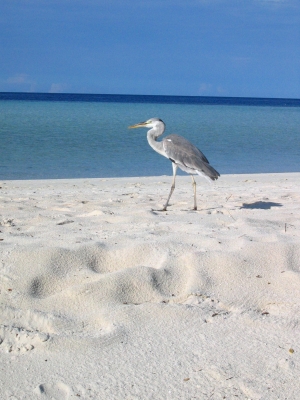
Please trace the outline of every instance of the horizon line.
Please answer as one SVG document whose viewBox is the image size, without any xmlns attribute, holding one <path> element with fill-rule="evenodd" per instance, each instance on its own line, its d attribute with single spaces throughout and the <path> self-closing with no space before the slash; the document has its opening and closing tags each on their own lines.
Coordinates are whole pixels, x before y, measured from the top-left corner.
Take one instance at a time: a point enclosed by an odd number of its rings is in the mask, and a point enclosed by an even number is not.
<svg viewBox="0 0 300 400">
<path fill-rule="evenodd" d="M 205 95 L 180 95 L 158 94 L 147 94 L 115 93 L 92 93 L 70 92 L 31 92 L 25 91 L 27 92 L 17 91 L 0 91 L 0 94 L 23 94 L 32 95 L 36 94 L 51 95 L 85 95 L 98 96 L 96 95 L 105 96 L 136 96 L 159 97 L 176 97 L 209 98 L 234 99 L 249 99 L 272 100 L 300 100 L 300 98 L 288 97 L 268 97 L 246 96 L 227 96 Z"/>
</svg>

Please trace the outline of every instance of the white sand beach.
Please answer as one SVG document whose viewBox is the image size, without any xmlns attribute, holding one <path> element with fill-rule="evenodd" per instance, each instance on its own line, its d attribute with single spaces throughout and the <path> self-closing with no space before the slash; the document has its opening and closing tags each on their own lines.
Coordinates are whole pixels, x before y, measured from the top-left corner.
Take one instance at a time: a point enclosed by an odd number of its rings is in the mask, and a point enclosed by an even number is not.
<svg viewBox="0 0 300 400">
<path fill-rule="evenodd" d="M 154 177 L 68 180 L 0 181 L 1 311 L 0 316 L 0 399 L 83 399 L 124 400 L 229 399 L 296 400 L 300 396 L 300 173 L 283 174 L 225 175 L 210 186 L 205 180 L 197 179 L 198 211 L 193 211 L 193 192 L 190 177 L 179 176 L 168 212 L 159 212 L 168 195 L 172 177 Z"/>
</svg>

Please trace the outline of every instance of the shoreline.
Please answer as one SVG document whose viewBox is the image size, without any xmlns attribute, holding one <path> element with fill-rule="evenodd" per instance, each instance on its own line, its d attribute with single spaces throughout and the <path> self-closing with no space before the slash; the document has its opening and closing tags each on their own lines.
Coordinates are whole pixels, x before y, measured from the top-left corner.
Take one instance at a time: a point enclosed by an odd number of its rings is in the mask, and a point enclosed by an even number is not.
<svg viewBox="0 0 300 400">
<path fill-rule="evenodd" d="M 298 216 L 300 207 L 300 173 L 222 175 L 212 186 L 203 179 L 197 179 L 198 211 L 193 211 L 193 191 L 189 176 L 178 176 L 171 203 L 166 212 L 158 211 L 168 197 L 172 176 L 121 178 L 103 178 L 13 181 L 0 180 L 1 311 L 0 316 L 0 351 L 1 369 L 0 390 L 4 397 L 69 399 L 73 398 L 138 399 L 205 399 L 214 394 L 215 398 L 249 398 L 254 399 L 297 398 L 300 388 L 298 380 L 300 372 L 300 292 L 300 224 Z"/>
<path fill-rule="evenodd" d="M 87 180 L 107 180 L 114 179 L 114 180 L 118 179 L 122 180 L 131 179 L 147 179 L 164 178 L 168 177 L 172 180 L 172 174 L 154 175 L 150 176 L 144 175 L 139 176 L 113 177 L 101 177 L 71 178 L 48 178 L 26 179 L 0 179 L 0 184 L 4 182 L 19 182 L 52 181 L 71 181 L 76 180 L 80 181 Z M 231 173 L 221 174 L 221 177 L 215 182 L 217 182 L 224 177 L 228 177 L 233 176 L 231 177 L 256 176 L 260 176 L 264 175 L 268 176 L 279 175 L 277 176 L 286 175 L 293 175 L 300 174 L 300 172 L 294 171 L 296 172 L 270 172 L 248 173 Z M 179 179 L 190 176 L 186 173 L 179 171 L 180 174 L 176 174 Z M 202 179 L 199 175 L 199 177 L 199 185 Z M 198 175 L 195 175 L 197 179 Z"/>
</svg>

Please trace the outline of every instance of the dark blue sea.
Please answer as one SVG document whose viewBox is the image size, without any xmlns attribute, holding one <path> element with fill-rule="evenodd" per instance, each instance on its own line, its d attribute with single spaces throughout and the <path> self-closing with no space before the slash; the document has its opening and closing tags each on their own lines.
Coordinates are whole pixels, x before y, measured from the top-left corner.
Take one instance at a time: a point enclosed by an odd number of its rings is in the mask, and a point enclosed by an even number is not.
<svg viewBox="0 0 300 400">
<path fill-rule="evenodd" d="M 172 169 L 169 161 L 153 151 L 146 141 L 146 129 L 129 130 L 127 126 L 155 117 L 163 119 L 166 124 L 166 134 L 176 133 L 186 137 L 204 153 L 211 163 L 221 174 L 240 173 L 300 172 L 300 99 L 280 99 L 166 96 L 71 94 L 15 93 L 0 93 L 0 180 L 19 179 L 77 178 L 171 175 Z"/>
</svg>

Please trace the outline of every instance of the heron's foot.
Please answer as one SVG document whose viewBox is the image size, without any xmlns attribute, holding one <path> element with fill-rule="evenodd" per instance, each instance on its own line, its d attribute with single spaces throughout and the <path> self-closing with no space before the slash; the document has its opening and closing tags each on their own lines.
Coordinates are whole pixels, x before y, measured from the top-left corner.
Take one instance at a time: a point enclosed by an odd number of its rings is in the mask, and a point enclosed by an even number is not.
<svg viewBox="0 0 300 400">
<path fill-rule="evenodd" d="M 169 204 L 168 201 L 163 207 L 161 210 L 158 211 L 167 211 L 167 208 Z"/>
<path fill-rule="evenodd" d="M 165 207 L 162 209 L 152 209 L 152 211 L 161 212 L 167 211 L 167 208 Z"/>
<path fill-rule="evenodd" d="M 194 206 L 193 210 L 197 211 L 197 206 Z"/>
</svg>

